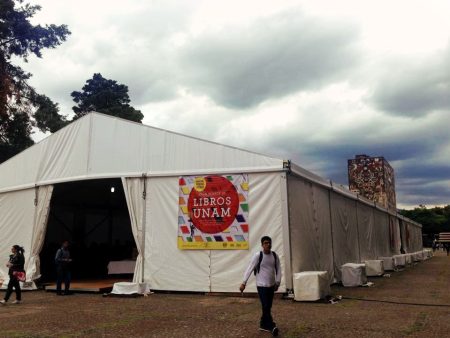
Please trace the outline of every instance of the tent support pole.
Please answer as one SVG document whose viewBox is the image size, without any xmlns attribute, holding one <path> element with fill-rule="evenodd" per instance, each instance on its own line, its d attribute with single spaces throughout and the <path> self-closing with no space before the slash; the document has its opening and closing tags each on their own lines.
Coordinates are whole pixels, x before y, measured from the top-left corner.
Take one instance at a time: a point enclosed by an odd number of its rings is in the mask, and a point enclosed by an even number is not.
<svg viewBox="0 0 450 338">
<path fill-rule="evenodd" d="M 336 279 L 335 272 L 335 268 L 336 262 L 335 262 L 334 243 L 333 222 L 332 209 L 332 190 L 329 190 L 329 202 L 330 218 L 330 222 L 331 240 L 332 255 L 333 263 L 333 280 Z M 332 184 L 331 181 L 330 184 Z"/>
<path fill-rule="evenodd" d="M 147 188 L 146 183 L 147 185 L 147 178 L 146 173 L 142 174 L 143 182 L 143 191 L 142 198 L 143 202 L 142 229 L 142 236 L 141 241 L 142 241 L 141 245 L 142 251 L 142 273 L 141 282 L 144 283 L 144 279 L 145 259 L 145 243 L 146 223 L 146 206 Z"/>
<path fill-rule="evenodd" d="M 356 221 L 357 238 L 358 248 L 358 256 L 360 264 L 361 262 L 361 251 L 360 244 L 359 227 L 359 223 L 358 206 L 358 200 L 356 200 L 355 203 Z"/>
<path fill-rule="evenodd" d="M 283 241 L 289 246 L 287 251 L 285 247 L 285 257 L 286 261 L 285 268 L 286 291 L 288 292 L 293 289 L 293 283 L 292 252 L 291 237 L 290 222 L 289 205 L 290 199 L 289 194 L 288 179 L 289 171 L 285 171 L 287 172 L 282 173 L 281 178 L 282 183 L 281 186 L 281 195 L 282 207 Z"/>
</svg>

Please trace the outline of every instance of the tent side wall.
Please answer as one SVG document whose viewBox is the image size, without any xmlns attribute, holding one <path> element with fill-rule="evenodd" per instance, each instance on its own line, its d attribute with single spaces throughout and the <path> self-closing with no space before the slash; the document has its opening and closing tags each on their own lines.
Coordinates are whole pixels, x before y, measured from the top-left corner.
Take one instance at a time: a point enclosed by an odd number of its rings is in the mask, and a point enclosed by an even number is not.
<svg viewBox="0 0 450 338">
<path fill-rule="evenodd" d="M 347 263 L 356 263 L 400 253 L 400 246 L 407 247 L 407 253 L 422 250 L 421 229 L 419 225 L 398 215 L 390 213 L 371 202 L 364 199 L 328 182 L 321 180 L 305 171 L 295 171 L 288 175 L 289 220 L 292 273 L 307 271 L 328 271 L 330 281 L 339 281 L 341 265 Z"/>
<path fill-rule="evenodd" d="M 0 249 L 0 257 L 2 264 L 0 264 L 0 279 L 9 279 L 8 274 L 8 269 L 5 264 L 11 252 L 11 247 L 16 244 L 24 247 L 26 263 L 28 261 L 32 238 L 34 218 L 34 209 L 35 189 L 28 189 L 24 190 L 0 194 L 0 231 L 2 238 Z"/>
<path fill-rule="evenodd" d="M 407 236 L 407 252 L 415 252 L 421 250 L 422 250 L 423 246 L 422 237 L 422 230 L 420 226 L 411 222 L 406 222 L 407 232 L 406 230 Z"/>
<path fill-rule="evenodd" d="M 245 270 L 253 254 L 261 249 L 260 238 L 264 235 L 272 236 L 273 243 L 273 249 L 279 255 L 282 271 L 286 272 L 286 256 L 285 251 L 289 248 L 283 240 L 283 228 L 288 226 L 283 217 L 284 204 L 286 200 L 283 196 L 284 172 L 249 174 L 249 230 L 250 250 L 180 250 L 177 246 L 179 183 L 179 177 L 156 177 L 147 179 L 147 190 L 146 211 L 144 280 L 149 283 L 151 288 L 157 290 L 197 291 L 202 292 L 237 292 Z M 279 291 L 286 291 L 286 274 L 283 273 L 282 283 Z M 256 291 L 255 284 L 250 277 L 247 291 Z"/>
<path fill-rule="evenodd" d="M 330 271 L 329 278 L 330 284 L 334 278 L 333 267 L 332 234 L 330 213 L 329 192 L 327 189 L 296 176 L 292 175 L 288 175 L 289 219 L 292 273 L 304 271 Z"/>
<path fill-rule="evenodd" d="M 25 250 L 25 267 L 28 283 L 40 277 L 40 265 L 39 254 L 42 248 L 45 235 L 51 196 L 54 187 L 50 185 L 0 194 L 0 227 L 0 232 L 2 235 L 2 244 L 0 247 L 0 257 L 6 261 L 11 252 L 11 247 L 14 245 L 22 246 Z M 0 279 L 6 280 L 9 279 L 8 270 L 3 263 L 0 266 Z M 34 287 L 33 282 L 30 286 Z"/>
<path fill-rule="evenodd" d="M 396 216 L 390 214 L 389 217 L 390 229 L 389 227 L 390 237 L 390 244 L 391 254 L 393 255 L 397 255 L 401 253 L 401 244 L 400 229 L 399 218 Z"/>
<path fill-rule="evenodd" d="M 376 257 L 373 258 L 392 256 L 390 245 L 389 220 L 389 214 L 377 208 L 374 209 L 375 226 L 374 228 L 377 245 L 376 248 Z"/>
<path fill-rule="evenodd" d="M 360 257 L 361 261 L 372 259 L 373 257 L 377 257 L 377 239 L 374 228 L 375 227 L 374 208 L 366 204 L 362 203 L 358 200 L 357 205 L 358 225 L 358 229 L 360 252 Z"/>
<path fill-rule="evenodd" d="M 403 251 L 407 253 L 412 253 L 423 249 L 422 230 L 422 226 L 415 222 L 402 216 L 399 216 L 398 219 L 400 231 L 401 245 Z"/>
<path fill-rule="evenodd" d="M 331 216 L 333 233 L 334 269 L 335 276 L 337 280 L 341 280 L 341 266 L 346 263 L 353 262 L 360 262 L 358 230 L 356 207 L 356 200 L 337 193 L 333 191 L 330 195 L 331 201 Z"/>
</svg>

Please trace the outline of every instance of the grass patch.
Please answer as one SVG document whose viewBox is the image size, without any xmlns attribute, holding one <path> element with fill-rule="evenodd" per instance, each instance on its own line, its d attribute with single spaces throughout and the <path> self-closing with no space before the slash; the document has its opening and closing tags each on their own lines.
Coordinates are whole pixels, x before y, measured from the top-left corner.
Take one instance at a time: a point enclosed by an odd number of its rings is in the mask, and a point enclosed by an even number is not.
<svg viewBox="0 0 450 338">
<path fill-rule="evenodd" d="M 40 338 L 49 337 L 49 336 L 38 334 L 21 331 L 15 330 L 8 330 L 1 333 L 5 335 L 5 337 L 9 337 L 13 338 L 17 337 L 24 338 Z"/>
<path fill-rule="evenodd" d="M 345 299 L 340 301 L 338 302 L 340 303 L 336 304 L 335 304 L 331 306 L 342 308 L 349 308 L 353 307 L 358 304 L 358 302 L 354 300 L 351 300 Z"/>
<path fill-rule="evenodd" d="M 82 337 L 90 334 L 94 334 L 104 330 L 109 330 L 114 328 L 128 325 L 133 324 L 142 320 L 151 319 L 153 320 L 159 318 L 161 319 L 170 318 L 170 317 L 162 315 L 157 316 L 153 316 L 148 314 L 138 314 L 134 315 L 130 315 L 124 318 L 117 320 L 112 319 L 108 321 L 97 323 L 96 325 L 78 330 L 78 331 L 71 330 L 67 333 L 63 333 L 59 334 L 59 337 L 64 338 L 78 337 Z"/>
<path fill-rule="evenodd" d="M 434 290 L 432 290 L 431 292 L 430 290 L 430 295 L 433 297 L 437 297 L 439 294 L 440 293 Z"/>
<path fill-rule="evenodd" d="M 420 332 L 424 330 L 426 324 L 427 316 L 425 312 L 420 312 L 417 316 L 413 324 L 408 327 L 403 331 L 405 335 L 411 335 Z"/>
<path fill-rule="evenodd" d="M 295 338 L 308 336 L 311 331 L 312 331 L 312 327 L 308 326 L 305 324 L 300 324 L 293 328 L 289 329 L 284 335 L 283 333 L 283 337 L 288 338 Z"/>
</svg>

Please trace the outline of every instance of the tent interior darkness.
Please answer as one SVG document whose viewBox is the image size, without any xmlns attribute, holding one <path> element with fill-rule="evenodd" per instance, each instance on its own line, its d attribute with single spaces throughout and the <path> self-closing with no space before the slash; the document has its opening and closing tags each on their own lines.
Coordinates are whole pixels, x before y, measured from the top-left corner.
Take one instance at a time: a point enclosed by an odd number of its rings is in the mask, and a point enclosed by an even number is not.
<svg viewBox="0 0 450 338">
<path fill-rule="evenodd" d="M 56 279 L 56 270 L 54 257 L 63 240 L 69 240 L 72 259 L 72 279 L 101 279 L 109 277 L 107 266 L 110 261 L 131 260 L 137 256 L 136 247 L 131 228 L 130 219 L 122 184 L 121 179 L 102 179 L 63 183 L 55 185 L 51 201 L 46 236 L 40 256 L 41 260 L 41 281 L 46 282 Z"/>
</svg>

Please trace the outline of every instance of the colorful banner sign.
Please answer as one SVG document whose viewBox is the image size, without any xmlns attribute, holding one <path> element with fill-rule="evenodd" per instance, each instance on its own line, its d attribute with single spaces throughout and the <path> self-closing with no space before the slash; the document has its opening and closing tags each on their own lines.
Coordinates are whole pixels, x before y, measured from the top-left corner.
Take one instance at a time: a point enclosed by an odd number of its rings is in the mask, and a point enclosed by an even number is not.
<svg viewBox="0 0 450 338">
<path fill-rule="evenodd" d="M 248 236 L 249 231 L 248 220 L 249 207 L 248 202 L 248 193 L 249 187 L 247 174 L 221 176 L 217 175 L 199 176 L 183 176 L 179 178 L 179 206 L 178 229 L 178 249 L 249 249 Z"/>
</svg>

